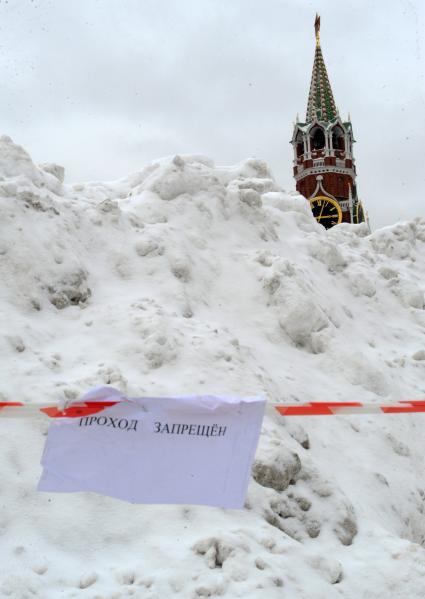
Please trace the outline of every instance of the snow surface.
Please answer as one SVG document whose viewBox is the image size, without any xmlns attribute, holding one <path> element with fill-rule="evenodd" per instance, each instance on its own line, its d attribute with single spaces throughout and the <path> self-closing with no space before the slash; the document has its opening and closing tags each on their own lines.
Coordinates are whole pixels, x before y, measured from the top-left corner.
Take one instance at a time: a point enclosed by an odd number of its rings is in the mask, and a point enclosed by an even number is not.
<svg viewBox="0 0 425 599">
<path fill-rule="evenodd" d="M 417 219 L 370 233 L 364 225 L 341 225 L 327 231 L 315 222 L 304 198 L 280 191 L 263 162 L 251 159 L 230 168 L 217 167 L 203 156 L 178 156 L 162 159 L 117 182 L 65 185 L 63 168 L 53 164 L 36 167 L 26 152 L 4 135 L 0 140 L 0 272 L 1 276 L 0 401 L 57 402 L 77 398 L 90 387 L 108 383 L 129 394 L 265 394 L 270 403 L 326 400 L 376 402 L 425 398 L 425 219 Z M 425 414 L 282 418 L 268 407 L 244 511 L 191 506 L 138 506 L 92 494 L 50 495 L 36 492 L 40 459 L 48 423 L 42 418 L 0 420 L 2 443 L 0 491 L 0 597 L 49 599 L 80 597 L 92 599 L 198 597 L 321 599 L 425 598 L 425 495 L 424 432 Z"/>
</svg>

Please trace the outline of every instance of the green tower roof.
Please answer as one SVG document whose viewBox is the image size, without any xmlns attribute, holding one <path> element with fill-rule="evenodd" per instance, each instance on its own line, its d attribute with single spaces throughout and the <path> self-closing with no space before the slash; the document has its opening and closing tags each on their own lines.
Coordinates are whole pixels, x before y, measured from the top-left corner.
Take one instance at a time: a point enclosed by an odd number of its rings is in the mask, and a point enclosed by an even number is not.
<svg viewBox="0 0 425 599">
<path fill-rule="evenodd" d="M 329 122 L 335 119 L 338 115 L 338 111 L 335 104 L 320 45 L 320 17 L 316 15 L 315 25 L 316 39 L 316 45 L 314 61 L 306 117 L 307 124 L 316 118 L 321 121 Z"/>
</svg>

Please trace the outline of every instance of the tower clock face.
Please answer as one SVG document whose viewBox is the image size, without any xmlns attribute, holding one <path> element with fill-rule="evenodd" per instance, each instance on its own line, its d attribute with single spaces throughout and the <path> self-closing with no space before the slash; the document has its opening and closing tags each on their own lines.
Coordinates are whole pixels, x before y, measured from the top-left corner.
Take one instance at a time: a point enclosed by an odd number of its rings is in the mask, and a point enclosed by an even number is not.
<svg viewBox="0 0 425 599">
<path fill-rule="evenodd" d="M 361 201 L 359 200 L 355 206 L 354 211 L 354 219 L 353 219 L 355 224 L 359 224 L 365 221 L 365 216 L 363 206 Z"/>
<path fill-rule="evenodd" d="M 327 229 L 342 222 L 342 212 L 338 202 L 331 198 L 324 196 L 317 196 L 310 199 L 310 204 L 313 214 L 317 221 Z"/>
</svg>

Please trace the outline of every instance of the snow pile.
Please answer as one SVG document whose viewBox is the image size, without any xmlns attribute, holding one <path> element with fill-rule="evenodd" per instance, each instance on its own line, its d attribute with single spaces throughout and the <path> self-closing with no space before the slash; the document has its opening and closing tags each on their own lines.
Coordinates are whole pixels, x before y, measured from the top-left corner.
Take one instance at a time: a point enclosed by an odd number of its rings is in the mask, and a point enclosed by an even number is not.
<svg viewBox="0 0 425 599">
<path fill-rule="evenodd" d="M 303 197 L 281 193 L 263 162 L 252 159 L 230 168 L 217 167 L 203 156 L 165 158 L 117 182 L 67 186 L 61 166 L 35 166 L 26 152 L 5 136 L 0 141 L 0 196 L 1 356 L 0 400 L 57 401 L 76 398 L 91 386 L 108 383 L 131 395 L 215 393 L 267 396 L 270 403 L 324 400 L 378 402 L 425 397 L 425 219 L 402 223 L 370 234 L 365 226 L 341 225 L 327 232 L 315 222 Z M 270 407 L 266 416 L 244 512 L 192 506 L 135 506 L 92 494 L 48 495 L 35 493 L 47 422 L 41 419 L 0 420 L 2 434 L 0 544 L 0 597 L 56 599 L 60 597 L 114 598 L 213 597 L 340 599 L 423 598 L 425 569 L 425 503 L 423 418 L 419 415 L 281 418 Z"/>
</svg>

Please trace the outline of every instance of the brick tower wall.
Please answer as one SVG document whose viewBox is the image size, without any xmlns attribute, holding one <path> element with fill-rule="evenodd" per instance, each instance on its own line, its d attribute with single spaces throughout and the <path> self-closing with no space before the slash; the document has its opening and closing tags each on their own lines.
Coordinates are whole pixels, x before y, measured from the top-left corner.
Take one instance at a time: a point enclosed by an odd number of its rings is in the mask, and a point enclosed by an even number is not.
<svg viewBox="0 0 425 599">
<path fill-rule="evenodd" d="M 353 180 L 351 176 L 346 174 L 330 173 L 322 173 L 322 186 L 324 190 L 337 199 L 348 200 L 349 196 L 349 185 L 353 190 Z M 310 198 L 316 189 L 317 184 L 316 173 L 305 177 L 297 182 L 296 187 L 297 191 L 307 198 Z M 319 192 L 320 196 L 323 192 Z"/>
</svg>

